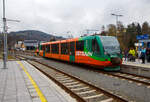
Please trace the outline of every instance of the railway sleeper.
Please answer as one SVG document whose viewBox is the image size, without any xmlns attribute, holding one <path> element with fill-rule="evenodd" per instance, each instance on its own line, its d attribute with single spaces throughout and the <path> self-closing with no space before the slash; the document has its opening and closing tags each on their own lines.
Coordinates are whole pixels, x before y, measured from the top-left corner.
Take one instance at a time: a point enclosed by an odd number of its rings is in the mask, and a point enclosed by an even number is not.
<svg viewBox="0 0 150 102">
<path fill-rule="evenodd" d="M 86 100 L 88 102 L 106 102 L 104 101 L 108 102 L 111 102 L 115 99 L 108 97 L 102 93 L 95 95 L 86 97 L 85 101 Z"/>
<path fill-rule="evenodd" d="M 69 88 L 79 87 L 83 86 L 83 84 L 77 84 L 73 85 L 71 85 L 65 86 Z"/>
<path fill-rule="evenodd" d="M 64 83 L 64 85 L 69 85 L 76 84 L 80 83 L 76 81 L 76 82 Z"/>
<path fill-rule="evenodd" d="M 95 91 L 93 92 L 82 94 L 81 95 L 82 97 L 93 96 L 100 94 L 102 93 L 100 92 Z M 91 90 L 92 90 L 92 89 L 91 88 Z M 103 92 L 103 94 L 104 94 L 104 93 Z"/>
<path fill-rule="evenodd" d="M 113 102 L 113 98 L 107 98 L 109 99 L 102 100 L 99 102 Z"/>
<path fill-rule="evenodd" d="M 62 78 L 60 79 L 54 78 L 60 81 L 72 80 L 72 79 L 68 77 L 69 78 Z"/>
<path fill-rule="evenodd" d="M 62 77 L 64 76 L 60 77 L 55 77 L 54 75 L 55 79 L 60 80 L 67 80 L 72 78 L 69 77 Z"/>
<path fill-rule="evenodd" d="M 63 83 L 67 83 L 74 82 L 74 80 L 62 80 L 59 82 Z"/>
<path fill-rule="evenodd" d="M 62 82 L 64 86 L 65 85 L 71 85 L 76 83 L 76 81 L 70 81 L 72 80 L 68 81 L 64 81 Z M 79 83 L 78 81 L 77 85 Z"/>
<path fill-rule="evenodd" d="M 66 75 L 58 73 L 56 73 L 56 77 L 59 77 L 66 76 Z"/>
<path fill-rule="evenodd" d="M 56 76 L 56 79 L 59 79 L 68 78 L 68 76 Z"/>
<path fill-rule="evenodd" d="M 79 91 L 84 89 L 88 89 L 90 87 L 84 86 L 86 87 L 82 87 L 71 89 L 73 91 Z"/>
<path fill-rule="evenodd" d="M 139 77 L 135 77 L 132 79 L 139 79 Z"/>
<path fill-rule="evenodd" d="M 78 94 L 78 93 L 92 91 L 90 90 L 94 90 L 95 89 L 87 88 L 85 89 L 77 90 L 73 91 Z M 82 95 L 82 94 L 81 93 L 81 95 Z"/>
<path fill-rule="evenodd" d="M 77 92 L 77 94 L 81 95 L 89 93 L 92 93 L 96 91 L 97 90 L 86 90 L 88 91 Z"/>
<path fill-rule="evenodd" d="M 150 80 L 144 79 L 139 79 L 142 81 L 150 81 Z"/>
<path fill-rule="evenodd" d="M 96 98 L 101 97 L 105 94 L 102 93 L 100 94 L 98 94 L 89 96 L 83 97 L 85 100 Z"/>
</svg>

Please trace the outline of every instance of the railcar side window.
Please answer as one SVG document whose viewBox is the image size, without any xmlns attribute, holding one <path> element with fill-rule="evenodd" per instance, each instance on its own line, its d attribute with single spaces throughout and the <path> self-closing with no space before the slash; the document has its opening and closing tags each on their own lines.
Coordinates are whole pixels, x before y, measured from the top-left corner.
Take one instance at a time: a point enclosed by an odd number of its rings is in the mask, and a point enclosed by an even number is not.
<svg viewBox="0 0 150 102">
<path fill-rule="evenodd" d="M 46 45 L 46 52 L 49 53 L 50 53 L 50 45 Z"/>
<path fill-rule="evenodd" d="M 57 54 L 59 54 L 59 44 L 53 44 L 51 45 L 52 53 Z"/>
<path fill-rule="evenodd" d="M 93 38 L 92 43 L 92 51 L 95 53 L 99 53 L 100 51 L 98 44 L 95 38 L 94 40 Z"/>
<path fill-rule="evenodd" d="M 79 51 L 84 51 L 84 41 L 77 41 L 76 44 L 76 50 Z"/>
<path fill-rule="evenodd" d="M 68 43 L 62 43 L 61 46 L 61 54 L 65 54 L 65 55 L 69 54 L 69 52 Z"/>
<path fill-rule="evenodd" d="M 42 45 L 42 50 L 45 51 L 45 45 Z"/>
</svg>

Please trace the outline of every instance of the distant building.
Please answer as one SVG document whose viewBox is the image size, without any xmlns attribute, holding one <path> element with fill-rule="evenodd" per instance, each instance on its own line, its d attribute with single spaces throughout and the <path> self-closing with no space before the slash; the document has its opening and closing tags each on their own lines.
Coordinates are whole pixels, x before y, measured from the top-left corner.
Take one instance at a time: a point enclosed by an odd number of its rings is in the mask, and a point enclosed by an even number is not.
<svg viewBox="0 0 150 102">
<path fill-rule="evenodd" d="M 23 50 L 25 48 L 24 45 L 23 41 L 18 41 L 15 45 L 15 49 L 18 50 Z"/>
<path fill-rule="evenodd" d="M 38 41 L 36 40 L 24 40 L 25 51 L 26 50 L 35 50 L 36 49 L 38 45 Z"/>
<path fill-rule="evenodd" d="M 35 50 L 38 46 L 40 44 L 46 42 L 44 41 L 30 40 L 26 40 L 22 41 L 19 41 L 15 44 L 14 49 L 19 50 L 24 50 L 22 51 L 29 50 Z"/>
</svg>

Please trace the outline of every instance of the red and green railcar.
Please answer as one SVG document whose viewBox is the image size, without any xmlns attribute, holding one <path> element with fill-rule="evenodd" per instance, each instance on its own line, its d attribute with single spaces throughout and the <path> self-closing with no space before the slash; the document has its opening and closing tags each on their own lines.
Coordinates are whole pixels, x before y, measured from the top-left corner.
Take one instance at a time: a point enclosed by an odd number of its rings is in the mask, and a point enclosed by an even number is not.
<svg viewBox="0 0 150 102">
<path fill-rule="evenodd" d="M 93 66 L 109 71 L 115 71 L 120 70 L 120 66 L 122 63 L 122 56 L 120 48 L 120 46 L 116 37 L 110 36 L 100 36 L 97 35 L 93 36 L 88 36 L 77 38 L 70 39 L 58 41 L 50 42 L 48 42 L 40 44 L 38 48 L 38 52 L 37 52 L 39 55 L 44 57 L 57 59 L 70 62 L 79 63 Z"/>
</svg>

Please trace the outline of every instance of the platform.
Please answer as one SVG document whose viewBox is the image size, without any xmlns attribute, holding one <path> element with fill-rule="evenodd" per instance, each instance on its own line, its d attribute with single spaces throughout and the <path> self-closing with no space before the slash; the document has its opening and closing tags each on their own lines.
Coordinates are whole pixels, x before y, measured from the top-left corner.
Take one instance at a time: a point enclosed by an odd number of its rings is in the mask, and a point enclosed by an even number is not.
<svg viewBox="0 0 150 102">
<path fill-rule="evenodd" d="M 149 77 L 150 79 L 150 63 L 147 63 L 147 61 L 145 61 L 145 64 L 142 64 L 142 61 L 138 59 L 137 58 L 135 62 L 125 61 L 123 61 L 123 64 L 121 68 L 121 72 L 123 72 L 133 74 L 142 76 L 147 77 Z"/>
<path fill-rule="evenodd" d="M 140 59 L 136 59 L 135 62 L 128 61 L 124 61 L 124 58 L 123 60 L 123 64 L 127 65 L 138 66 L 139 67 L 150 68 L 150 63 L 148 63 L 145 59 L 145 64 L 142 64 L 142 60 Z"/>
<path fill-rule="evenodd" d="M 36 69 L 25 61 L 8 61 L 7 64 L 7 69 L 3 69 L 3 63 L 0 59 L 0 102 L 76 102 L 76 100 L 58 86 L 43 74 Z"/>
</svg>

